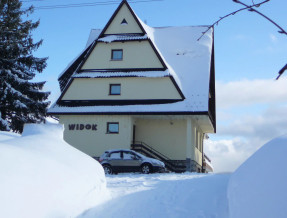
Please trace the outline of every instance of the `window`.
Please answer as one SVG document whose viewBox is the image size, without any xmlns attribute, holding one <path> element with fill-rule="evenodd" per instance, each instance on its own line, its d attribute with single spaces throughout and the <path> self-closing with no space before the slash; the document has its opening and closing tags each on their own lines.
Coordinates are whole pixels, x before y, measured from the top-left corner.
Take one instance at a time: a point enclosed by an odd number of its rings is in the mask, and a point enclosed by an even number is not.
<svg viewBox="0 0 287 218">
<path fill-rule="evenodd" d="M 120 95 L 121 93 L 121 84 L 110 84 L 109 96 L 110 95 Z"/>
<path fill-rule="evenodd" d="M 116 152 L 110 153 L 109 158 L 112 159 L 121 159 L 121 152 L 120 151 Z"/>
<path fill-rule="evenodd" d="M 107 125 L 107 134 L 118 134 L 119 132 L 119 123 L 117 122 L 108 122 Z"/>
<path fill-rule="evenodd" d="M 114 61 L 123 60 L 123 50 L 121 49 L 113 49 L 111 53 L 111 60 L 116 60 Z"/>
<path fill-rule="evenodd" d="M 140 160 L 140 157 L 134 153 L 129 151 L 123 151 L 123 159 L 128 160 Z"/>
</svg>

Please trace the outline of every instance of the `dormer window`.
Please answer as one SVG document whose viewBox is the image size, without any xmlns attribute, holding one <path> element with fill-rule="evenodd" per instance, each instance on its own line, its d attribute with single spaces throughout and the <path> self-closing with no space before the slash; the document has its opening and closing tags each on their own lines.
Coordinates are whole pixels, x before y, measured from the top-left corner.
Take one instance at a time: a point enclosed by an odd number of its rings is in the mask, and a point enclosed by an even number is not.
<svg viewBox="0 0 287 218">
<path fill-rule="evenodd" d="M 109 95 L 121 95 L 121 84 L 110 84 L 110 88 Z"/>
<path fill-rule="evenodd" d="M 111 52 L 111 60 L 115 61 L 119 61 L 123 60 L 123 50 L 121 49 L 113 49 Z"/>
</svg>

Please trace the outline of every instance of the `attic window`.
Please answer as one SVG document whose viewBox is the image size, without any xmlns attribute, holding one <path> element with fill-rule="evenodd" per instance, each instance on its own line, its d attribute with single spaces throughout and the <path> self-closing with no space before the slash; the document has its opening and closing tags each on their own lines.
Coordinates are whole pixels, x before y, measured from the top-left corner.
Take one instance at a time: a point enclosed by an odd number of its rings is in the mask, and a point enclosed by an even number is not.
<svg viewBox="0 0 287 218">
<path fill-rule="evenodd" d="M 110 84 L 110 88 L 109 95 L 121 95 L 121 84 Z"/>
<path fill-rule="evenodd" d="M 126 19 L 123 19 L 121 23 L 121 25 L 128 25 L 128 21 L 127 23 Z"/>
<path fill-rule="evenodd" d="M 123 60 L 123 50 L 121 49 L 115 49 L 114 51 L 114 48 L 111 52 L 111 60 L 117 60 L 115 61 L 122 60 Z"/>
</svg>

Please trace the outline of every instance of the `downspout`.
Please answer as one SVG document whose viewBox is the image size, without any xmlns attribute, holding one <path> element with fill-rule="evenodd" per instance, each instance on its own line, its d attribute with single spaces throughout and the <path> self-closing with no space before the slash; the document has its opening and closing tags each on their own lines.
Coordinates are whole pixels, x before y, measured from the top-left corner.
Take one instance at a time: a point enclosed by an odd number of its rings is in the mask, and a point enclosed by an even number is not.
<svg viewBox="0 0 287 218">
<path fill-rule="evenodd" d="M 204 143 L 205 134 L 204 132 L 203 137 L 201 141 L 202 141 L 202 174 L 204 171 L 204 164 L 203 166 L 204 160 L 204 152 L 203 143 L 204 145 L 203 141 Z"/>
</svg>

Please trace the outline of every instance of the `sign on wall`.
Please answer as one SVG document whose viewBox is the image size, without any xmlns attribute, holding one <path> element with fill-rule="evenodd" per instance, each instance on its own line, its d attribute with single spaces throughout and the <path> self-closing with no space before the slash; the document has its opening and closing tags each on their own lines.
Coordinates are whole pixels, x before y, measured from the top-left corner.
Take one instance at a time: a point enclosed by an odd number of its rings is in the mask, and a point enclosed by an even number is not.
<svg viewBox="0 0 287 218">
<path fill-rule="evenodd" d="M 72 131 L 75 130 L 89 130 L 96 131 L 97 129 L 97 124 L 69 124 L 68 127 L 68 129 Z"/>
</svg>

